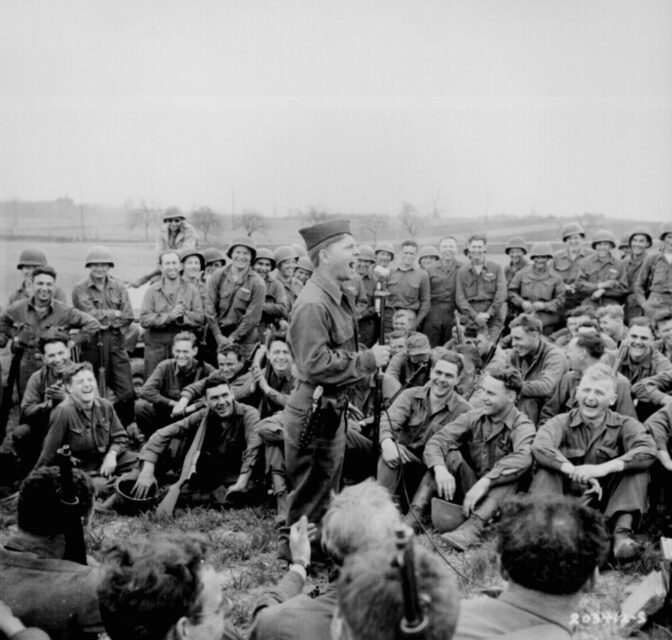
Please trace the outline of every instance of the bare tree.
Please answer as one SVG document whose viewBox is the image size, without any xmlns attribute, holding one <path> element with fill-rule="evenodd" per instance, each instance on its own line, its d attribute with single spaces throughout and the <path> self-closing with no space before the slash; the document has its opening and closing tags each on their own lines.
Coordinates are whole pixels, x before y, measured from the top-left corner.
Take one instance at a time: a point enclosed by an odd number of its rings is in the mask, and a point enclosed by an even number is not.
<svg viewBox="0 0 672 640">
<path fill-rule="evenodd" d="M 209 207 L 205 206 L 197 209 L 192 212 L 189 219 L 191 224 L 202 234 L 203 242 L 207 243 L 209 234 L 212 233 L 216 235 L 219 233 L 223 226 L 222 218 Z"/>
<path fill-rule="evenodd" d="M 268 222 L 262 214 L 256 211 L 248 209 L 245 209 L 242 214 L 236 226 L 244 228 L 248 236 L 252 236 L 253 233 L 260 231 L 268 227 Z"/>
<path fill-rule="evenodd" d="M 124 207 L 128 210 L 127 217 L 127 222 L 129 229 L 134 229 L 139 227 L 144 229 L 145 241 L 149 242 L 150 238 L 149 231 L 158 225 L 159 215 L 159 211 L 147 205 L 146 201 L 141 201 L 137 207 L 132 207 L 131 203 Z"/>
<path fill-rule="evenodd" d="M 399 219 L 402 226 L 412 238 L 415 238 L 418 233 L 425 227 L 426 221 L 417 211 L 414 205 L 404 202 L 400 211 Z"/>
<path fill-rule="evenodd" d="M 376 243 L 379 235 L 385 231 L 389 226 L 389 219 L 386 215 L 378 213 L 374 213 L 363 216 L 360 223 L 360 227 L 363 235 L 371 238 L 372 242 Z"/>
</svg>

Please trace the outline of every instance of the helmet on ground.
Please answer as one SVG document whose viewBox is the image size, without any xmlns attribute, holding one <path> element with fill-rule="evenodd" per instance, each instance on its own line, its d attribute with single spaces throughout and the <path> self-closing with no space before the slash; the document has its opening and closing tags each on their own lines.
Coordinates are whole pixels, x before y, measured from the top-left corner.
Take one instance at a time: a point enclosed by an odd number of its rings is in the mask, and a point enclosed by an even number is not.
<svg viewBox="0 0 672 640">
<path fill-rule="evenodd" d="M 140 499 L 134 495 L 133 490 L 136 481 L 135 477 L 126 477 L 122 476 L 117 481 L 115 485 L 115 490 L 119 500 L 118 505 L 119 511 L 126 515 L 137 514 L 152 508 L 157 500 L 157 485 L 153 484 L 150 488 L 146 497 Z"/>
<path fill-rule="evenodd" d="M 594 235 L 591 242 L 591 246 L 594 250 L 598 243 L 607 242 L 612 243 L 612 248 L 616 248 L 617 244 L 617 240 L 615 236 L 611 231 L 607 230 L 598 230 Z"/>
<path fill-rule="evenodd" d="M 240 246 L 248 249 L 252 254 L 251 258 L 251 262 L 254 263 L 256 256 L 257 252 L 257 248 L 256 243 L 252 238 L 248 237 L 238 237 L 233 240 L 229 247 L 227 251 L 227 256 L 231 259 L 233 251 L 235 247 Z"/>
<path fill-rule="evenodd" d="M 534 243 L 530 251 L 530 258 L 540 257 L 553 258 L 553 251 L 550 243 L 546 242 L 538 242 Z"/>
<path fill-rule="evenodd" d="M 563 242 L 567 240 L 568 237 L 575 235 L 579 235 L 583 238 L 585 238 L 585 232 L 581 224 L 574 222 L 569 222 L 563 226 L 561 234 Z"/>
<path fill-rule="evenodd" d="M 284 261 L 289 260 L 298 260 L 299 256 L 292 246 L 285 245 L 280 245 L 275 249 L 274 256 L 276 264 L 279 264 Z"/>
<path fill-rule="evenodd" d="M 632 229 L 629 234 L 626 238 L 626 248 L 629 247 L 633 237 L 636 235 L 642 235 L 646 237 L 648 243 L 648 247 L 651 247 L 653 243 L 653 238 L 650 231 L 647 227 L 643 226 L 637 226 Z"/>
<path fill-rule="evenodd" d="M 193 248 L 191 249 L 182 249 L 180 252 L 180 261 L 184 264 L 185 260 L 189 257 L 195 256 L 199 259 L 201 267 L 202 272 L 205 268 L 206 263 L 203 253 L 197 249 Z"/>
<path fill-rule="evenodd" d="M 20 254 L 18 261 L 17 268 L 21 269 L 28 266 L 43 266 L 47 264 L 46 255 L 41 251 L 37 249 L 24 249 Z"/>
<path fill-rule="evenodd" d="M 505 247 L 505 254 L 509 254 L 512 249 L 520 249 L 524 254 L 528 254 L 527 244 L 524 238 L 520 237 L 512 237 L 507 240 Z"/>
<path fill-rule="evenodd" d="M 276 269 L 276 261 L 273 252 L 268 248 L 264 247 L 260 247 L 257 251 L 254 261 L 255 262 L 261 259 L 265 259 L 270 261 L 271 265 L 271 269 Z"/>
<path fill-rule="evenodd" d="M 419 249 L 417 257 L 418 261 L 422 260 L 424 258 L 430 257 L 434 257 L 440 260 L 440 255 L 438 250 L 434 246 L 428 245 L 424 245 Z"/>
<path fill-rule="evenodd" d="M 114 267 L 114 260 L 112 254 L 108 248 L 103 246 L 95 246 L 90 248 L 86 255 L 85 262 L 85 267 L 89 267 L 92 263 L 106 263 L 113 267 Z"/>
</svg>

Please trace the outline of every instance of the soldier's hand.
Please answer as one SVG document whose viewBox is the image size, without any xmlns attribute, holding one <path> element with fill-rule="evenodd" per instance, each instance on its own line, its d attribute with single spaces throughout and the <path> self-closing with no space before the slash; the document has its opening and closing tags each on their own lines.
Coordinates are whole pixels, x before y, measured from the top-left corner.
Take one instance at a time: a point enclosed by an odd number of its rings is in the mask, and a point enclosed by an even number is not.
<svg viewBox="0 0 672 640">
<path fill-rule="evenodd" d="M 397 468 L 400 463 L 400 456 L 397 447 L 391 438 L 386 438 L 381 443 L 381 455 L 386 465 L 392 468 Z"/>
<path fill-rule="evenodd" d="M 59 403 L 66 398 L 67 395 L 64 388 L 62 383 L 58 382 L 52 385 L 51 385 L 45 389 L 45 397 L 55 401 L 55 403 Z"/>
<path fill-rule="evenodd" d="M 140 473 L 132 489 L 132 493 L 136 498 L 141 499 L 145 498 L 149 493 L 152 486 L 156 484 L 156 479 L 153 472 L 151 470 L 143 469 Z"/>
<path fill-rule="evenodd" d="M 596 495 L 598 501 L 602 499 L 602 495 L 603 495 L 601 486 L 596 478 L 591 478 L 588 483 L 589 487 L 585 492 L 584 490 L 584 495 L 587 496 L 594 494 Z"/>
<path fill-rule="evenodd" d="M 178 417 L 184 415 L 186 409 L 190 401 L 186 398 L 182 397 L 173 407 L 171 413 L 171 417 Z"/>
<path fill-rule="evenodd" d="M 454 477 L 445 466 L 438 465 L 434 467 L 434 474 L 438 495 L 445 500 L 452 500 L 456 489 L 456 482 Z"/>
<path fill-rule="evenodd" d="M 526 301 L 523 302 L 522 307 L 523 311 L 528 312 L 530 312 L 533 308 L 533 306 L 531 302 L 526 300 Z"/>
<path fill-rule="evenodd" d="M 601 298 L 604 295 L 605 291 L 603 288 L 599 288 L 593 292 L 591 296 L 591 298 L 597 300 Z"/>
<path fill-rule="evenodd" d="M 466 494 L 463 503 L 463 512 L 466 517 L 469 517 L 476 507 L 478 503 L 488 492 L 490 485 L 490 480 L 484 477 L 477 481 Z"/>
<path fill-rule="evenodd" d="M 106 477 L 111 476 L 116 468 L 117 464 L 117 455 L 115 451 L 109 451 L 105 456 L 102 464 L 99 471 L 101 476 Z"/>
<path fill-rule="evenodd" d="M 487 324 L 490 318 L 490 314 L 486 312 L 479 312 L 476 316 L 476 321 L 478 324 L 485 325 Z"/>
<path fill-rule="evenodd" d="M 545 308 L 545 303 L 541 301 L 536 301 L 532 303 L 532 306 L 533 310 L 537 311 L 541 311 Z"/>
<path fill-rule="evenodd" d="M 310 562 L 311 554 L 310 539 L 308 529 L 308 521 L 304 514 L 299 520 L 291 526 L 289 536 L 289 542 L 292 561 L 296 563 L 302 563 L 307 566 Z"/>
<path fill-rule="evenodd" d="M 376 361 L 377 368 L 384 367 L 388 364 L 390 357 L 390 348 L 388 345 L 384 345 L 374 344 L 370 349 L 373 354 Z"/>
</svg>

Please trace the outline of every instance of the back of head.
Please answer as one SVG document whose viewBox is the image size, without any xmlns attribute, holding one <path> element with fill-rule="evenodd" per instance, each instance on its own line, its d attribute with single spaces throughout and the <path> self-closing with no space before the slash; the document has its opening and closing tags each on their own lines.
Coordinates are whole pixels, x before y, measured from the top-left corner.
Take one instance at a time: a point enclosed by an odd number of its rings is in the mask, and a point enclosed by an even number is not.
<svg viewBox="0 0 672 640">
<path fill-rule="evenodd" d="M 60 491 L 60 472 L 57 466 L 52 467 L 42 467 L 31 472 L 24 480 L 20 487 L 17 510 L 18 525 L 21 530 L 37 536 L 55 536 L 65 532 L 64 525 L 66 521 L 65 508 L 61 502 Z M 75 489 L 80 505 L 82 517 L 86 517 L 90 512 L 93 502 L 93 486 L 89 477 L 83 471 L 74 469 L 73 474 Z"/>
<path fill-rule="evenodd" d="M 101 618 L 111 640 L 163 640 L 182 617 L 197 619 L 201 611 L 200 595 L 203 589 L 200 573 L 206 553 L 206 544 L 203 538 L 190 534 L 161 533 L 135 540 L 119 542 L 108 550 L 103 566 L 104 572 L 98 591 Z"/>
<path fill-rule="evenodd" d="M 395 553 L 394 547 L 387 546 L 354 555 L 349 559 L 341 573 L 338 585 L 338 614 L 345 631 L 340 636 L 352 640 L 394 640 L 403 638 L 400 625 L 404 612 L 404 601 L 399 568 L 392 564 Z M 428 618 L 428 624 L 422 637 L 426 640 L 448 640 L 453 636 L 459 613 L 459 594 L 451 573 L 447 566 L 436 556 L 416 545 L 414 550 L 417 587 L 420 601 Z"/>
<path fill-rule="evenodd" d="M 512 500 L 505 504 L 499 525 L 497 545 L 502 567 L 506 578 L 526 588 L 544 593 L 566 595 L 577 593 L 593 575 L 595 569 L 605 560 L 609 547 L 609 539 L 602 516 L 598 511 L 584 506 L 575 498 L 546 495 L 542 501 L 536 496 L 528 496 Z"/>
<path fill-rule="evenodd" d="M 345 558 L 351 554 L 369 547 L 378 546 L 393 539 L 395 527 L 400 524 L 400 515 L 387 490 L 371 478 L 356 485 L 346 487 L 339 494 L 333 494 L 330 506 L 322 521 L 322 545 L 336 563 L 341 564 Z"/>
</svg>

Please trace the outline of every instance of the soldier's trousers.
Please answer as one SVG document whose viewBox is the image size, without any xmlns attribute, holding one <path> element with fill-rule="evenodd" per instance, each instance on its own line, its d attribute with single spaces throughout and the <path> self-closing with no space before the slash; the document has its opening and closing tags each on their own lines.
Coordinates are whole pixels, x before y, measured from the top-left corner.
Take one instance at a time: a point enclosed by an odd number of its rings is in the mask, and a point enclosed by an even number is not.
<svg viewBox="0 0 672 640">
<path fill-rule="evenodd" d="M 466 494 L 476 483 L 480 479 L 478 475 L 465 459 L 460 451 L 449 451 L 445 460 L 446 466 L 451 474 L 456 478 L 456 492 L 452 502 L 461 504 Z M 475 515 L 487 522 L 503 504 L 506 499 L 516 494 L 518 484 L 517 480 L 512 482 L 491 487 L 486 495 L 478 504 L 474 511 Z"/>
<path fill-rule="evenodd" d="M 649 477 L 648 471 L 628 473 L 615 473 L 598 479 L 603 492 L 602 499 L 598 501 L 595 497 L 585 502 L 591 506 L 603 512 L 607 520 L 621 512 L 634 514 L 635 519 L 644 513 Z M 568 495 L 581 496 L 587 487 L 576 483 L 560 472 L 544 468 L 539 468 L 535 475 L 530 490 L 534 494 L 539 495 L 551 493 Z"/>
<path fill-rule="evenodd" d="M 387 465 L 381 456 L 379 457 L 376 475 L 376 481 L 387 489 L 392 496 L 398 495 L 401 500 L 402 506 L 411 499 L 427 469 L 422 459 L 422 455 L 423 447 L 417 447 L 413 448 L 400 444 L 399 446 L 404 448 L 409 455 L 410 461 L 403 464 L 403 468 L 393 468 Z M 408 499 L 405 498 L 408 493 Z"/>
<path fill-rule="evenodd" d="M 137 424 L 142 433 L 148 438 L 157 430 L 171 423 L 176 420 L 171 418 L 171 408 L 153 403 L 139 397 L 135 402 L 135 412 Z"/>
<path fill-rule="evenodd" d="M 148 380 L 151 374 L 161 361 L 172 357 L 172 344 L 174 336 L 179 332 L 176 330 L 162 330 L 146 329 L 143 335 L 144 344 L 145 380 Z"/>
<path fill-rule="evenodd" d="M 451 303 L 445 303 L 433 302 L 423 324 L 422 330 L 429 340 L 431 347 L 442 346 L 452 338 L 452 329 L 454 322 L 454 314 L 455 306 Z"/>
<path fill-rule="evenodd" d="M 266 475 L 271 479 L 271 486 L 274 494 L 281 494 L 287 491 L 285 460 L 284 457 L 284 432 L 282 424 L 282 412 L 268 417 L 260 421 L 257 426 L 259 435 L 264 444 L 265 466 Z"/>
<path fill-rule="evenodd" d="M 290 492 L 287 524 L 291 525 L 305 515 L 309 521 L 319 525 L 328 507 L 331 491 L 338 491 L 340 483 L 345 447 L 345 423 L 343 414 L 345 405 L 340 409 L 329 407 L 322 410 L 319 428 L 308 441 L 304 449 L 299 446 L 301 433 L 310 418 L 314 386 L 299 381 L 287 402 L 282 417 L 285 431 L 284 440 L 284 449 L 287 480 Z"/>
</svg>

